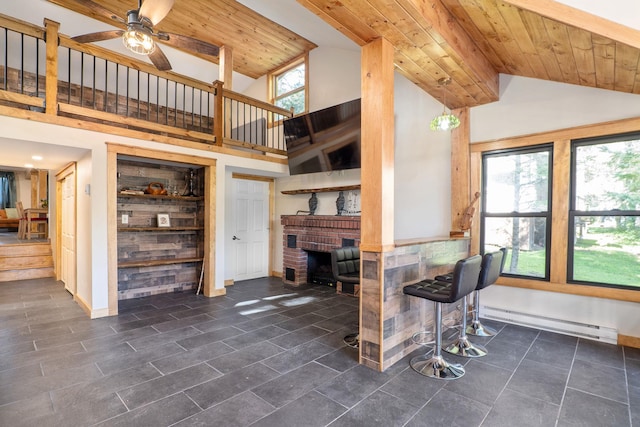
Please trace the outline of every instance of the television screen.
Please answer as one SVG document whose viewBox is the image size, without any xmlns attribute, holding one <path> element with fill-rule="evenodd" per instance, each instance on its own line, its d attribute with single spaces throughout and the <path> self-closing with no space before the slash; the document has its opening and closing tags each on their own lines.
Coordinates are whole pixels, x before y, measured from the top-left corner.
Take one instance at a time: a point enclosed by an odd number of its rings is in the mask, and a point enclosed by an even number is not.
<svg viewBox="0 0 640 427">
<path fill-rule="evenodd" d="M 289 170 L 292 175 L 348 169 L 360 168 L 361 126 L 361 107 L 360 98 L 348 102 L 284 120 L 284 132 L 288 155 Z"/>
</svg>

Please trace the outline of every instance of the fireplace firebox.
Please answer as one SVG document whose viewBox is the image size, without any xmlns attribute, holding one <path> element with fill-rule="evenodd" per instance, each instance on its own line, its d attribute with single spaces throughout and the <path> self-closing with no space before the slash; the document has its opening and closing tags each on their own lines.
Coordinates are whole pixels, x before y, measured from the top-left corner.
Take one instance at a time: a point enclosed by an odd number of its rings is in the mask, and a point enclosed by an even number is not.
<svg viewBox="0 0 640 427">
<path fill-rule="evenodd" d="M 280 217 L 283 227 L 283 274 L 283 280 L 285 284 L 296 286 L 310 284 L 335 285 L 331 270 L 330 252 L 334 249 L 346 246 L 360 246 L 360 217 L 351 216 L 307 215 L 288 215 Z"/>
<path fill-rule="evenodd" d="M 326 252 L 311 251 L 307 251 L 307 282 L 311 284 L 325 285 L 334 287 L 337 283 L 333 277 L 331 263 L 331 254 Z"/>
</svg>

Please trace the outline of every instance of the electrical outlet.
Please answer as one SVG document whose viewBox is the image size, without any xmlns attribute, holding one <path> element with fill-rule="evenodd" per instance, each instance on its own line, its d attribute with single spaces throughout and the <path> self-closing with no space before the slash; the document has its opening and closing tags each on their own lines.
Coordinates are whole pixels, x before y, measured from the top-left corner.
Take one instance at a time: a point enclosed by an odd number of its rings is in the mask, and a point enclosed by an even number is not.
<svg viewBox="0 0 640 427">
<path fill-rule="evenodd" d="M 121 219 L 121 223 L 124 224 L 128 224 L 129 220 L 129 216 L 126 214 L 122 214 Z"/>
</svg>

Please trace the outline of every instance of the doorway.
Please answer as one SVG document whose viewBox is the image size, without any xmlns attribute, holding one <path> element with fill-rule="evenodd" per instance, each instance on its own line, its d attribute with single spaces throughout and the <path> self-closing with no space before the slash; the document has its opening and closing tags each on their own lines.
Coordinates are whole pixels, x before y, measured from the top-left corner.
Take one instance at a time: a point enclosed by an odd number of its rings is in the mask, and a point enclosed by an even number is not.
<svg viewBox="0 0 640 427">
<path fill-rule="evenodd" d="M 269 178 L 233 174 L 233 206 L 234 212 L 232 216 L 233 225 L 232 244 L 234 259 L 233 281 L 238 281 L 265 277 L 269 275 L 270 261 L 270 234 L 272 213 L 273 209 L 271 200 L 272 196 L 273 180 Z"/>
<path fill-rule="evenodd" d="M 66 167 L 56 175 L 57 237 L 56 241 L 57 251 L 56 275 L 58 279 L 64 283 L 65 288 L 71 295 L 75 296 L 77 291 L 76 274 L 76 163 L 74 162 Z"/>
</svg>

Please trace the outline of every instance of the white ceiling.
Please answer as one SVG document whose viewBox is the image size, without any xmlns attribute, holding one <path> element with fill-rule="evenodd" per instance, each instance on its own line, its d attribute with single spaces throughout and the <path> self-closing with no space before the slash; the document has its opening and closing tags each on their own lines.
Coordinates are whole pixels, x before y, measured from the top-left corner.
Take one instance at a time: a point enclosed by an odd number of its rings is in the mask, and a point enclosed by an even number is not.
<svg viewBox="0 0 640 427">
<path fill-rule="evenodd" d="M 87 154 L 88 150 L 79 148 L 45 144 L 36 142 L 17 140 L 6 138 L 0 138 L 0 169 L 6 170 L 39 169 L 44 169 L 53 171 L 57 171 L 70 162 L 80 159 Z M 43 160 L 34 160 L 31 156 L 41 156 Z M 24 166 L 31 163 L 32 167 Z"/>
</svg>

